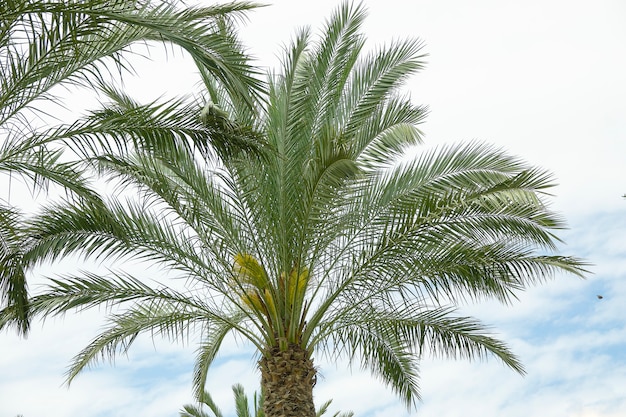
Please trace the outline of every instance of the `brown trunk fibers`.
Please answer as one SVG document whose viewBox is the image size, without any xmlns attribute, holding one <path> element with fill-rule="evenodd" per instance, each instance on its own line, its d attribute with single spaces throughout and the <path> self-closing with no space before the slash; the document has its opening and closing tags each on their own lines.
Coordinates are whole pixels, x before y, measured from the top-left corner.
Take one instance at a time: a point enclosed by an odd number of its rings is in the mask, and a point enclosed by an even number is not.
<svg viewBox="0 0 626 417">
<path fill-rule="evenodd" d="M 316 381 L 316 371 L 313 366 L 313 362 L 308 352 L 298 345 L 290 345 L 285 352 L 276 347 L 264 356 L 259 362 L 262 378 L 261 383 L 264 399 L 263 409 L 266 417 L 315 417 L 316 413 L 313 398 L 313 387 Z"/>
</svg>

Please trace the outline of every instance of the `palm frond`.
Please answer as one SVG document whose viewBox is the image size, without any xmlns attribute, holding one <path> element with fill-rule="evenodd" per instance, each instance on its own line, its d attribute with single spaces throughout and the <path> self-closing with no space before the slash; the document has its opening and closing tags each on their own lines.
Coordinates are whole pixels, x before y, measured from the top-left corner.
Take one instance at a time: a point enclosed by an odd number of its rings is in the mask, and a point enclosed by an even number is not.
<svg viewBox="0 0 626 417">
<path fill-rule="evenodd" d="M 189 327 L 195 323 L 203 320 L 202 316 L 195 313 L 178 311 L 172 308 L 158 310 L 154 307 L 149 310 L 139 307 L 129 309 L 123 314 L 112 318 L 113 325 L 96 337 L 92 342 L 73 358 L 66 375 L 68 385 L 84 369 L 101 360 L 114 358 L 119 353 L 125 353 L 130 347 L 140 333 L 144 332 L 171 335 L 178 337 L 179 333 L 185 334 L 189 332 Z"/>
<path fill-rule="evenodd" d="M 193 376 L 193 387 L 195 396 L 199 401 L 204 401 L 202 395 L 206 392 L 205 388 L 208 372 L 221 347 L 222 343 L 228 334 L 237 330 L 237 326 L 233 324 L 241 322 L 246 316 L 240 311 L 233 314 L 227 320 L 215 321 L 207 325 L 203 339 L 199 345 L 195 362 Z M 250 341 L 258 347 L 260 344 L 257 339 L 251 337 Z"/>
<path fill-rule="evenodd" d="M 204 391 L 204 392 L 200 401 L 202 403 L 208 407 L 214 415 L 216 417 L 221 417 L 224 415 L 223 414 L 217 405 L 208 391 Z"/>
<path fill-rule="evenodd" d="M 423 68 L 425 55 L 421 54 L 422 43 L 416 40 L 406 40 L 402 42 L 393 43 L 388 47 L 374 53 L 360 62 L 357 68 L 353 71 L 349 89 L 344 96 L 342 105 L 344 108 L 342 113 L 347 115 L 342 135 L 347 138 L 354 137 L 358 138 L 352 145 L 354 154 L 358 155 L 369 143 L 375 136 L 363 133 L 362 126 L 365 121 L 380 119 L 383 121 L 390 118 L 395 119 L 394 125 L 400 124 L 399 118 L 405 116 L 405 126 L 412 127 L 419 123 L 423 117 L 422 111 L 417 109 L 407 101 L 401 102 L 405 110 L 393 102 L 397 100 L 393 95 L 406 79 L 419 70 Z M 386 112 L 388 117 L 381 117 L 376 115 L 389 106 L 391 110 Z M 414 113 L 412 118 L 407 118 L 409 113 Z M 416 139 L 405 143 L 414 144 Z M 385 131 L 384 127 L 379 131 Z"/>
<path fill-rule="evenodd" d="M 30 299 L 30 306 L 33 315 L 53 316 L 62 315 L 71 310 L 82 310 L 103 305 L 110 307 L 132 304 L 122 313 L 110 315 L 108 327 L 74 358 L 67 374 L 68 383 L 72 381 L 82 369 L 103 359 L 113 359 L 117 354 L 126 352 L 140 333 L 163 336 L 175 341 L 187 339 L 194 330 L 199 331 L 204 328 L 205 323 L 236 329 L 241 334 L 250 333 L 238 324 L 245 315 L 230 315 L 213 307 L 186 293 L 181 293 L 165 288 L 152 288 L 130 275 L 112 274 L 106 277 L 86 272 L 80 277 L 65 277 L 61 279 L 52 279 L 47 291 Z M 5 309 L 1 314 L 5 318 L 11 312 Z"/>
<path fill-rule="evenodd" d="M 8 324 L 14 324 L 20 334 L 24 335 L 28 332 L 30 325 L 28 286 L 26 280 L 26 270 L 23 260 L 23 250 L 25 237 L 19 227 L 23 217 L 15 208 L 0 206 L 0 309 L 10 311 L 9 319 L 5 320 L 0 319 L 0 330 Z"/>
<path fill-rule="evenodd" d="M 235 406 L 237 417 L 253 417 L 250 412 L 249 405 L 248 397 L 245 393 L 243 386 L 240 384 L 236 384 L 232 387 L 233 391 L 235 400 Z"/>
<path fill-rule="evenodd" d="M 419 400 L 419 388 L 415 365 L 424 354 L 459 359 L 481 360 L 493 356 L 497 357 L 507 366 L 520 373 L 525 373 L 519 360 L 504 343 L 492 337 L 489 329 L 477 320 L 466 317 L 455 317 L 453 307 L 427 308 L 420 302 L 414 302 L 398 298 L 394 301 L 386 297 L 384 302 L 380 302 L 378 307 L 373 306 L 371 298 L 345 305 L 344 311 L 337 311 L 332 320 L 320 326 L 319 342 L 330 356 L 345 356 L 361 363 L 364 369 L 368 369 L 392 387 L 409 406 L 414 400 Z"/>
<path fill-rule="evenodd" d="M 206 412 L 205 412 L 201 405 L 185 404 L 182 409 L 180 413 L 180 417 L 212 417 Z M 222 414 L 216 414 L 215 410 L 210 408 L 214 413 L 214 417 L 222 417 Z M 208 407 L 212 407 L 211 406 L 207 404 Z"/>
<path fill-rule="evenodd" d="M 100 110 L 92 111 L 88 117 L 78 120 L 72 125 L 48 130 L 44 134 L 52 140 L 63 141 L 76 151 L 87 157 L 109 153 L 117 154 L 138 149 L 163 155 L 179 149 L 196 150 L 207 160 L 227 159 L 246 153 L 261 155 L 266 151 L 263 141 L 254 129 L 230 123 L 225 124 L 213 119 L 200 117 L 202 108 L 199 103 L 183 98 L 145 104 L 140 104 L 127 95 L 111 85 L 104 84 L 99 87 L 111 101 Z"/>
<path fill-rule="evenodd" d="M 98 0 L 54 2 L 34 0 L 23 0 L 8 2 L 2 14 L 8 24 L 2 47 L 6 48 L 4 69 L 9 72 L 3 80 L 6 85 L 0 90 L 10 95 L 0 100 L 4 121 L 35 99 L 43 98 L 51 87 L 61 82 L 91 83 L 102 79 L 101 67 L 98 63 L 109 56 L 120 69 L 128 67 L 121 53 L 132 43 L 152 40 L 175 44 L 186 50 L 191 56 L 206 67 L 235 95 L 252 98 L 260 85 L 257 80 L 249 75 L 252 71 L 245 59 L 226 19 L 235 19 L 256 6 L 251 3 L 231 3 L 227 5 L 179 10 L 166 1 L 156 6 L 151 3 L 124 0 L 106 3 Z M 22 47 L 24 36 L 27 40 L 29 47 Z M 21 59 L 24 53 L 29 59 Z"/>
<path fill-rule="evenodd" d="M 417 368 L 419 357 L 411 352 L 410 347 L 403 341 L 391 334 L 390 330 L 378 326 L 379 323 L 364 324 L 365 329 L 359 329 L 359 323 L 353 323 L 346 329 L 339 330 L 333 334 L 333 341 L 342 347 L 335 354 L 345 349 L 348 353 L 349 358 L 358 360 L 363 369 L 369 369 L 376 376 L 393 389 L 407 407 L 414 406 L 416 401 L 420 399 Z"/>
<path fill-rule="evenodd" d="M 568 271 L 584 272 L 585 263 L 573 258 L 563 259 L 532 255 L 536 250 L 554 250 L 554 230 L 563 227 L 562 220 L 548 209 L 539 197 L 551 184 L 551 178 L 543 171 L 529 169 L 517 160 L 478 143 L 425 154 L 414 163 L 366 180 L 361 186 L 354 188 L 355 194 L 346 194 L 347 205 L 334 210 L 345 235 L 335 241 L 322 248 L 333 261 L 327 268 L 341 268 L 358 260 L 359 268 L 348 280 L 367 280 L 377 276 L 394 282 L 401 277 L 420 286 L 432 279 L 445 285 L 485 283 L 483 276 L 493 278 L 492 285 L 499 280 L 502 286 L 518 289 L 558 270 L 561 266 L 554 268 L 553 262 L 569 264 Z M 484 291 L 506 301 L 503 291 L 490 292 L 488 286 L 481 285 L 474 294 Z M 441 281 L 432 275 L 429 270 L 443 272 Z M 337 295 L 350 282 L 338 282 Z M 452 279 L 457 272 L 460 279 Z M 456 272 L 444 273 L 450 268 Z"/>
<path fill-rule="evenodd" d="M 230 261 L 226 253 L 219 252 L 219 247 L 204 247 L 192 230 L 168 221 L 166 213 L 159 213 L 149 210 L 143 205 L 131 202 L 127 204 L 112 200 L 108 205 L 89 202 L 67 206 L 60 205 L 52 206 L 43 211 L 37 218 L 32 220 L 29 227 L 31 238 L 24 254 L 25 263 L 33 264 L 46 260 L 53 261 L 71 253 L 79 253 L 97 260 L 101 258 L 126 258 L 131 257 L 157 263 L 182 272 L 192 279 L 204 279 L 207 273 L 223 275 L 224 268 L 229 268 Z M 220 282 L 215 282 L 215 287 L 222 288 Z"/>
</svg>

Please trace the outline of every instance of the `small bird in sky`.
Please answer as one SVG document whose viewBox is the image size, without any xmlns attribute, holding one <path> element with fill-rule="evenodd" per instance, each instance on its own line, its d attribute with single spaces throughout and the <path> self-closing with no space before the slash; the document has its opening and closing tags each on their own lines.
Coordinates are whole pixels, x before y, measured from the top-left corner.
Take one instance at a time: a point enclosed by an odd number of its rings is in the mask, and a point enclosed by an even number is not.
<svg viewBox="0 0 626 417">
<path fill-rule="evenodd" d="M 600 299 L 600 300 L 604 298 L 602 295 L 597 295 L 597 298 Z"/>
</svg>

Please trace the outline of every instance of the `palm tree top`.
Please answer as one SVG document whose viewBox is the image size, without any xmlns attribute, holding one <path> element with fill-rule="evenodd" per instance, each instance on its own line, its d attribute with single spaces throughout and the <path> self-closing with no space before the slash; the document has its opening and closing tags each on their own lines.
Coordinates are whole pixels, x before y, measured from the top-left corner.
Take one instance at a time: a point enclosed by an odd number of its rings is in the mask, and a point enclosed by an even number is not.
<svg viewBox="0 0 626 417">
<path fill-rule="evenodd" d="M 52 280 L 48 290 L 30 300 L 34 314 L 52 315 L 102 305 L 117 308 L 108 327 L 75 357 L 68 374 L 69 380 L 101 357 L 125 351 L 139 333 L 161 334 L 175 339 L 194 328 L 201 333 L 194 376 L 196 395 L 200 396 L 211 364 L 228 334 L 239 334 L 258 350 L 266 416 L 314 416 L 312 393 L 316 380 L 315 357 L 341 358 L 358 363 L 383 380 L 410 406 L 419 398 L 418 363 L 429 352 L 455 358 L 496 357 L 515 371 L 524 372 L 520 360 L 477 319 L 458 315 L 454 307 L 466 300 L 495 299 L 509 304 L 518 292 L 562 272 L 584 274 L 584 263 L 577 259 L 553 254 L 563 221 L 547 207 L 547 191 L 554 185 L 550 174 L 487 144 L 474 142 L 418 151 L 399 164 L 407 149 L 423 142 L 420 128 L 428 109 L 414 104 L 401 90 L 407 78 L 425 66 L 421 40 L 401 40 L 364 54 L 364 6 L 345 3 L 330 17 L 319 39 L 302 29 L 285 51 L 280 70 L 270 74 L 265 105 L 251 110 L 222 86 L 206 78 L 207 97 L 212 99 L 201 118 L 214 134 L 238 132 L 262 137 L 270 150 L 259 155 L 242 152 L 221 157 L 193 146 L 175 146 L 189 138 L 157 133 L 149 129 L 129 132 L 135 143 L 89 159 L 103 174 L 137 191 L 135 199 L 115 197 L 50 206 L 29 223 L 29 246 L 23 257 L 31 265 L 77 253 L 86 257 L 142 259 L 186 276 L 188 291 L 152 286 L 142 276 L 116 270 L 105 276 L 89 272 Z M 134 114 L 138 107 L 119 99 L 104 112 L 94 114 L 89 123 L 106 121 L 113 131 L 123 132 L 123 114 Z M 175 126 L 189 120 L 161 114 L 150 126 Z M 11 316 L 0 313 L 0 326 Z"/>
</svg>

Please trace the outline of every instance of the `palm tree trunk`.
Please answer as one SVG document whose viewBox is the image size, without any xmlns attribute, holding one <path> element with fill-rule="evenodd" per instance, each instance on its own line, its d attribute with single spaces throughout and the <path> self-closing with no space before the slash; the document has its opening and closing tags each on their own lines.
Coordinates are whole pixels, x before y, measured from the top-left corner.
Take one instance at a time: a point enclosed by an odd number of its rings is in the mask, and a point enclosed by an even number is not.
<svg viewBox="0 0 626 417">
<path fill-rule="evenodd" d="M 264 398 L 264 403 L 263 407 L 266 417 L 315 417 L 316 415 L 313 399 L 313 387 L 316 381 L 316 371 L 309 353 L 298 345 L 290 345 L 284 352 L 275 347 L 258 362 L 262 376 L 261 385 Z"/>
</svg>

